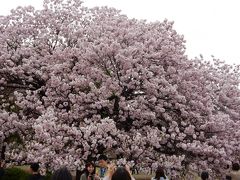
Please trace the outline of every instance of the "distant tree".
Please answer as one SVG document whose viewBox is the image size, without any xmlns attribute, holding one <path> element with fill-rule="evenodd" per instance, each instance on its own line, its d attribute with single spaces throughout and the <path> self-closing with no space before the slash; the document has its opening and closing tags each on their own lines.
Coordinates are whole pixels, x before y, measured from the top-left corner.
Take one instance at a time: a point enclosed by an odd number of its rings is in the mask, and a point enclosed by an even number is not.
<svg viewBox="0 0 240 180">
<path fill-rule="evenodd" d="M 64 164 L 72 167 L 99 154 L 113 151 L 118 157 L 133 160 L 143 166 L 155 162 L 159 162 L 164 166 L 173 170 L 211 168 L 217 173 L 233 160 L 239 160 L 240 140 L 239 120 L 240 106 L 239 75 L 239 66 L 231 66 L 213 58 L 212 63 L 205 61 L 201 58 L 192 60 L 185 55 L 185 39 L 172 28 L 173 23 L 166 20 L 162 22 L 147 22 L 129 18 L 112 8 L 103 7 L 90 8 L 84 7 L 80 1 L 46 0 L 42 10 L 36 10 L 32 7 L 19 7 L 11 12 L 9 16 L 1 16 L 0 23 L 0 141 L 8 144 L 6 155 L 6 159 L 27 162 L 37 161 L 48 164 L 52 169 Z"/>
</svg>

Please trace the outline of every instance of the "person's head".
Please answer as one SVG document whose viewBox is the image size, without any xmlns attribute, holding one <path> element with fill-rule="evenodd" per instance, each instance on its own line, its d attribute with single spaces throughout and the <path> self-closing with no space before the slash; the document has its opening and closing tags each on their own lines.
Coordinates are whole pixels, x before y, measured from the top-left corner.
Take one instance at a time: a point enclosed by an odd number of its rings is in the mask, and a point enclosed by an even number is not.
<svg viewBox="0 0 240 180">
<path fill-rule="evenodd" d="M 122 167 L 118 167 L 114 173 L 113 172 L 112 179 L 110 180 L 131 180 L 131 176 L 129 172 L 128 172 L 126 168 Z"/>
<path fill-rule="evenodd" d="M 228 175 L 226 175 L 226 180 L 232 180 L 232 177 Z"/>
<path fill-rule="evenodd" d="M 30 169 L 32 173 L 38 173 L 39 168 L 39 164 L 37 163 L 33 163 L 30 165 Z"/>
<path fill-rule="evenodd" d="M 68 169 L 66 167 L 62 167 L 64 168 L 61 168 L 54 172 L 52 176 L 52 180 L 72 180 L 72 176 Z"/>
<path fill-rule="evenodd" d="M 166 178 L 164 171 L 164 169 L 163 168 L 159 166 L 156 171 L 155 179 L 160 179 L 160 177 Z"/>
<path fill-rule="evenodd" d="M 107 165 L 107 160 L 108 160 L 107 156 L 102 154 L 102 156 L 101 154 L 98 158 L 98 163 L 100 167 L 106 167 Z"/>
<path fill-rule="evenodd" d="M 234 171 L 238 171 L 240 168 L 239 164 L 237 163 L 233 163 L 232 166 L 232 170 Z"/>
<path fill-rule="evenodd" d="M 95 166 L 92 162 L 88 162 L 85 167 L 85 170 L 87 174 L 95 174 Z"/>
<path fill-rule="evenodd" d="M 201 174 L 201 179 L 203 180 L 207 180 L 209 177 L 209 173 L 207 171 L 203 171 Z"/>
</svg>

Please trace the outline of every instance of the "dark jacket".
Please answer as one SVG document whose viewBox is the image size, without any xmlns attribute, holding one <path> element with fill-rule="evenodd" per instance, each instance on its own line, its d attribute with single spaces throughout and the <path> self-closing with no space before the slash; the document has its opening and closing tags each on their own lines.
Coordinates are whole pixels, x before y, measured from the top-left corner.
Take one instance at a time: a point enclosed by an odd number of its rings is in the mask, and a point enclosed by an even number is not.
<svg viewBox="0 0 240 180">
<path fill-rule="evenodd" d="M 0 179 L 4 176 L 5 170 L 4 172 L 4 168 L 0 167 Z"/>
<path fill-rule="evenodd" d="M 30 176 L 29 179 L 30 180 L 44 180 L 44 177 L 39 174 L 34 174 Z"/>
</svg>

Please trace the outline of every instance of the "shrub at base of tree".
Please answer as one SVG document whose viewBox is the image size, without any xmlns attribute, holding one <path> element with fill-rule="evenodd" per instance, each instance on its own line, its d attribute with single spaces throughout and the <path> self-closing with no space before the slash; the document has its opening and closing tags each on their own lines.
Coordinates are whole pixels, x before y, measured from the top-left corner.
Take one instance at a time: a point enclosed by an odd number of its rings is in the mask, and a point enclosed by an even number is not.
<svg viewBox="0 0 240 180">
<path fill-rule="evenodd" d="M 0 179 L 3 180 L 27 180 L 30 176 L 30 174 L 24 170 L 17 168 L 6 168 L 5 171 L 4 176 Z M 50 180 L 51 178 L 51 173 L 47 173 L 45 177 L 44 176 L 44 180 Z"/>
<path fill-rule="evenodd" d="M 1 180 L 25 180 L 29 178 L 30 174 L 26 172 L 25 171 L 18 168 L 7 168 L 6 170 L 5 168 L 5 172 L 4 175 Z"/>
</svg>

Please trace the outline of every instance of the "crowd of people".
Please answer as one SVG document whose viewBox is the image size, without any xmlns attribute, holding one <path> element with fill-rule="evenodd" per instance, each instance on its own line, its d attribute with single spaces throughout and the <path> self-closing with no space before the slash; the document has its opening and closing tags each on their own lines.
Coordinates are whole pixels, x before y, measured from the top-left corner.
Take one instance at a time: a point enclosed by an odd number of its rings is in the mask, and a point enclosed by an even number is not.
<svg viewBox="0 0 240 180">
<path fill-rule="evenodd" d="M 114 163 L 109 163 L 106 155 L 100 155 L 98 159 L 98 163 L 97 167 L 93 162 L 90 162 L 86 163 L 85 168 L 83 171 L 77 171 L 75 180 L 135 180 L 128 165 L 124 165 L 118 166 Z M 73 179 L 72 175 L 68 169 L 66 168 L 68 167 L 63 167 L 53 172 L 51 179 L 54 180 L 71 180 Z M 30 174 L 29 180 L 43 180 L 44 176 L 40 175 L 39 170 L 40 167 L 38 163 L 32 163 L 30 166 L 30 170 L 31 176 Z M 233 163 L 232 166 L 232 171 L 228 174 L 226 175 L 225 179 L 228 180 L 240 180 L 240 167 L 238 163 Z M 155 176 L 150 179 L 152 180 L 170 180 L 171 178 L 167 176 L 163 167 L 159 166 L 155 172 Z M 204 180 L 208 180 L 209 178 L 209 173 L 206 171 L 202 171 L 199 179 Z M 2 178 L 4 174 L 4 166 L 3 162 L 0 161 L 0 180 L 1 180 L 1 176 Z"/>
<path fill-rule="evenodd" d="M 104 155 L 100 155 L 98 159 L 98 166 L 96 167 L 94 163 L 91 162 L 86 164 L 86 165 L 85 169 L 80 177 L 81 178 L 76 177 L 76 180 L 135 180 L 131 173 L 130 168 L 128 165 L 116 166 L 116 164 L 114 163 L 108 163 L 107 158 L 108 157 Z"/>
</svg>

